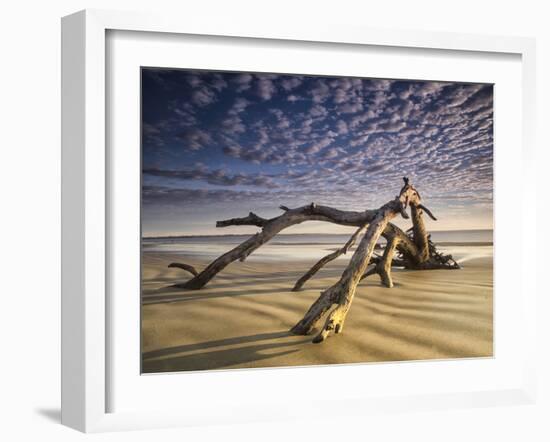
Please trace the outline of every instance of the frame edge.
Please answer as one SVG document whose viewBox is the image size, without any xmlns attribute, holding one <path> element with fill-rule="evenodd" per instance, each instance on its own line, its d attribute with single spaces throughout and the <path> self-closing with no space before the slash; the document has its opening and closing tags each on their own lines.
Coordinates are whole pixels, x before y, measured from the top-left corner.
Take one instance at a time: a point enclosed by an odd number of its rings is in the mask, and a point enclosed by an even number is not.
<svg viewBox="0 0 550 442">
<path fill-rule="evenodd" d="M 85 12 L 81 11 L 61 19 L 61 43 L 62 47 L 61 76 L 62 89 L 61 96 L 62 139 L 61 154 L 62 171 L 61 186 L 61 210 L 62 214 L 61 235 L 61 293 L 62 297 L 61 310 L 62 321 L 61 328 L 61 423 L 77 430 L 84 431 L 85 425 L 85 379 L 86 373 L 85 350 L 85 296 L 84 285 L 85 281 L 84 264 L 85 213 L 84 209 L 85 125 L 84 111 L 85 105 Z"/>
<path fill-rule="evenodd" d="M 62 297 L 61 423 L 82 432 L 95 431 L 106 414 L 106 326 L 105 305 L 106 301 L 105 270 L 105 186 L 105 25 L 86 9 L 62 18 L 62 95 L 62 183 L 61 187 L 62 215 L 61 249 L 62 259 L 61 281 Z"/>
</svg>

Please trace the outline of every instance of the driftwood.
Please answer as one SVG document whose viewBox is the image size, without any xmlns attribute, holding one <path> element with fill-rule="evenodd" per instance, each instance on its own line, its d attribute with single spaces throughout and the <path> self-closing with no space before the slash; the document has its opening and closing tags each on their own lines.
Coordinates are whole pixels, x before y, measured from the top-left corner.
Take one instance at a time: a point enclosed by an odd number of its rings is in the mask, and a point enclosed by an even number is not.
<svg viewBox="0 0 550 442">
<path fill-rule="evenodd" d="M 349 250 L 355 243 L 358 237 L 365 229 L 365 227 L 360 227 L 352 236 L 348 241 L 343 247 L 324 257 L 320 260 L 305 274 L 298 280 L 292 290 L 293 291 L 297 291 L 301 289 L 305 282 L 315 275 L 321 268 L 330 262 L 337 258 L 343 254 L 346 254 Z"/>
<path fill-rule="evenodd" d="M 375 273 L 379 275 L 381 280 L 382 284 L 389 288 L 393 288 L 393 282 L 391 274 L 391 268 L 397 266 L 404 266 L 404 262 L 393 259 L 400 240 L 394 236 L 388 240 L 382 256 L 375 259 L 371 259 L 371 263 L 375 264 L 373 267 L 362 275 L 361 280 Z"/>
<path fill-rule="evenodd" d="M 321 318 L 328 312 L 327 318 L 321 330 L 313 340 L 314 343 L 322 342 L 333 332 L 337 334 L 342 332 L 345 320 L 355 294 L 357 286 L 368 267 L 376 245 L 382 233 L 391 219 L 400 214 L 405 217 L 409 217 L 405 212 L 407 205 L 416 205 L 420 203 L 420 197 L 414 188 L 405 179 L 405 185 L 398 196 L 375 211 L 374 217 L 369 224 L 367 230 L 339 281 L 329 288 L 321 293 L 320 297 L 315 301 L 305 315 L 291 330 L 295 334 L 306 335 L 310 333 Z M 391 237 L 390 242 L 396 248 L 395 237 Z"/>
<path fill-rule="evenodd" d="M 187 264 L 181 263 L 177 263 L 175 262 L 168 265 L 169 268 L 179 268 L 184 270 L 190 273 L 195 276 L 199 275 L 198 274 L 197 270 L 192 266 Z"/>
<path fill-rule="evenodd" d="M 363 212 L 343 211 L 326 206 L 322 206 L 313 203 L 292 210 L 282 205 L 283 215 L 270 219 L 263 219 L 251 212 L 247 217 L 218 221 L 216 227 L 223 227 L 239 225 L 252 225 L 262 227 L 260 231 L 233 249 L 217 258 L 196 276 L 187 282 L 176 284 L 175 287 L 194 290 L 202 288 L 214 277 L 228 265 L 237 260 L 243 261 L 254 251 L 270 240 L 277 234 L 288 227 L 308 221 L 323 221 L 341 225 L 362 227 L 369 224 L 374 218 L 376 211 L 368 210 Z M 414 242 L 397 226 L 389 224 L 383 232 L 384 237 L 399 236 L 402 246 L 401 251 L 413 266 L 416 262 L 418 252 Z"/>
<path fill-rule="evenodd" d="M 366 210 L 362 212 L 343 211 L 314 203 L 293 209 L 280 205 L 283 214 L 271 219 L 262 218 L 251 212 L 245 217 L 218 221 L 215 226 L 220 227 L 240 225 L 254 225 L 262 229 L 239 245 L 216 259 L 198 274 L 192 266 L 172 262 L 169 267 L 179 267 L 193 274 L 193 278 L 186 282 L 175 284 L 178 288 L 195 290 L 203 287 L 229 264 L 237 260 L 243 261 L 252 253 L 280 232 L 288 227 L 308 221 L 323 221 L 358 228 L 345 245 L 321 259 L 295 283 L 293 291 L 297 291 L 325 265 L 349 251 L 363 233 L 363 235 L 347 266 L 338 282 L 322 292 L 303 317 L 291 330 L 295 334 L 305 335 L 311 333 L 321 318 L 327 315 L 324 325 L 312 342 L 322 342 L 332 333 L 341 333 L 358 284 L 363 279 L 375 273 L 380 276 L 382 284 L 389 288 L 393 286 L 391 271 L 392 267 L 401 267 L 412 270 L 445 269 L 456 269 L 460 267 L 450 255 L 443 255 L 439 253 L 426 230 L 422 215 L 425 213 L 435 220 L 435 216 L 422 204 L 419 192 L 404 177 L 404 185 L 397 196 L 376 210 Z M 407 207 L 411 208 L 412 228 L 405 232 L 390 222 L 398 214 L 408 219 Z M 373 254 L 381 237 L 385 238 L 386 244 L 382 256 Z"/>
</svg>

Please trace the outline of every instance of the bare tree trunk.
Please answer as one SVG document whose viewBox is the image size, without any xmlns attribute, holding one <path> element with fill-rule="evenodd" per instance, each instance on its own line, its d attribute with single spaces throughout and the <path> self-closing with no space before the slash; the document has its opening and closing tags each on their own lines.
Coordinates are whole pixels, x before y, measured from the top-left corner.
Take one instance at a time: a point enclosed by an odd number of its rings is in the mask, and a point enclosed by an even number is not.
<svg viewBox="0 0 550 442">
<path fill-rule="evenodd" d="M 418 249 L 418 256 L 420 261 L 423 262 L 427 261 L 429 259 L 429 255 L 428 236 L 423 219 L 422 214 L 422 209 L 421 209 L 414 205 L 411 205 L 411 216 L 413 224 L 413 238 L 414 242 Z"/>
<path fill-rule="evenodd" d="M 386 246 L 381 262 L 378 264 L 379 268 L 379 272 L 382 282 L 386 287 L 391 288 L 393 287 L 393 283 L 392 279 L 391 272 L 392 263 L 396 248 L 397 248 L 398 240 L 396 237 L 392 237 Z"/>
<path fill-rule="evenodd" d="M 305 335 L 310 333 L 322 316 L 334 305 L 333 310 L 329 313 L 325 324 L 317 336 L 312 340 L 315 344 L 323 341 L 332 333 L 342 333 L 344 322 L 352 302 L 357 286 L 368 266 L 377 242 L 389 221 L 398 214 L 402 212 L 402 203 L 399 199 L 395 199 L 380 208 L 370 223 L 364 236 L 358 246 L 342 276 L 338 282 L 323 292 L 313 304 L 305 315 L 291 330 L 295 334 Z"/>
<path fill-rule="evenodd" d="M 430 236 L 427 232 L 422 215 L 425 212 L 432 220 L 437 220 L 430 210 L 421 204 L 411 205 L 412 220 L 413 224 L 412 231 L 413 239 L 418 251 L 418 260 L 416 264 L 412 266 L 413 269 L 420 270 L 449 269 L 459 269 L 460 267 L 452 257 L 451 255 L 444 255 L 438 252 L 434 243 L 430 241 Z"/>
<path fill-rule="evenodd" d="M 390 289 L 394 286 L 391 274 L 391 270 L 392 266 L 402 265 L 404 263 L 395 260 L 394 255 L 399 242 L 398 238 L 394 236 L 387 240 L 388 241 L 384 250 L 384 252 L 381 258 L 375 261 L 375 265 L 362 276 L 361 279 L 362 280 L 371 275 L 377 273 L 380 277 L 382 284 Z"/>
</svg>

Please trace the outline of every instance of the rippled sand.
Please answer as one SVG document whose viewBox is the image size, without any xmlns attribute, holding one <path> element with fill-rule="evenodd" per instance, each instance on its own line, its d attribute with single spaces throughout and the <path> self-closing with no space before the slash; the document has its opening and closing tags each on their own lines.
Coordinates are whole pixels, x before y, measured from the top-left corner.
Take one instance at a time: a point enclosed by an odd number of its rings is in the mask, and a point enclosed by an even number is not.
<svg viewBox="0 0 550 442">
<path fill-rule="evenodd" d="M 166 268 L 171 261 L 180 261 L 195 265 L 200 271 L 208 262 L 172 253 L 150 252 L 143 254 L 142 331 L 143 372 L 155 372 L 364 362 L 481 357 L 493 356 L 493 290 L 492 247 L 469 246 L 448 248 L 463 265 L 463 270 L 410 271 L 394 270 L 394 288 L 390 289 L 381 286 L 377 277 L 371 277 L 359 285 L 343 334 L 332 337 L 322 344 L 311 344 L 311 337 L 289 335 L 288 329 L 298 321 L 323 289 L 327 288 L 338 279 L 346 265 L 346 260 L 339 260 L 330 264 L 306 284 L 303 291 L 296 293 L 289 291 L 294 283 L 316 260 L 277 261 L 255 261 L 252 256 L 249 262 L 231 264 L 202 290 L 188 291 L 165 287 L 171 284 L 189 279 L 189 274 L 179 269 Z"/>
</svg>

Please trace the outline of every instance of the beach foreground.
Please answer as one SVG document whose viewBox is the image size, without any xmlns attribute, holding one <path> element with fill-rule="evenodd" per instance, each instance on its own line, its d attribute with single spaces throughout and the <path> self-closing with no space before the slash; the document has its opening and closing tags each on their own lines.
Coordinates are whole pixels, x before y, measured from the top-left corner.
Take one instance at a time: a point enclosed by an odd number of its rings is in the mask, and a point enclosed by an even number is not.
<svg viewBox="0 0 550 442">
<path fill-rule="evenodd" d="M 290 291 L 295 282 L 317 260 L 255 260 L 251 256 L 248 262 L 231 264 L 203 289 L 194 291 L 170 288 L 169 285 L 189 279 L 190 275 L 182 270 L 166 267 L 170 262 L 179 261 L 194 265 L 200 272 L 209 262 L 195 256 L 165 252 L 143 252 L 142 319 L 142 371 L 146 373 L 239 368 L 298 366 L 343 363 L 485 357 L 493 356 L 493 286 L 492 247 L 470 247 L 452 249 L 454 256 L 463 256 L 461 270 L 412 271 L 393 269 L 395 288 L 382 287 L 376 274 L 359 285 L 343 332 L 318 345 L 311 343 L 312 336 L 293 336 L 288 331 L 304 314 L 320 292 L 336 282 L 348 262 L 341 258 L 323 269 L 298 292 Z"/>
</svg>

